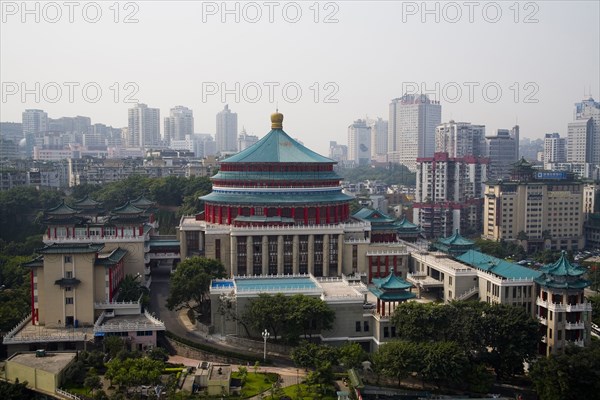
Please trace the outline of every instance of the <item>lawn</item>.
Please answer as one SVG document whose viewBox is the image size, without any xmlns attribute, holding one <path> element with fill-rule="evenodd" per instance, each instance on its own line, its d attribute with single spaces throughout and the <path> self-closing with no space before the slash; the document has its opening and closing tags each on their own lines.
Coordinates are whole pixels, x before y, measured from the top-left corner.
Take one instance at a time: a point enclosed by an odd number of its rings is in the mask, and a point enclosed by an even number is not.
<svg viewBox="0 0 600 400">
<path fill-rule="evenodd" d="M 273 384 L 279 379 L 279 375 L 274 373 L 260 373 L 248 372 L 246 376 L 246 381 L 243 386 L 241 392 L 241 398 L 247 398 L 252 397 L 258 394 L 266 391 L 271 388 Z M 232 373 L 232 378 L 240 378 L 240 374 L 237 372 Z"/>
<path fill-rule="evenodd" d="M 313 400 L 317 399 L 328 400 L 337 400 L 337 396 L 333 386 L 329 386 L 327 389 L 327 394 L 323 395 L 314 391 L 314 387 L 310 387 L 305 384 L 297 384 L 299 385 L 294 385 L 283 388 L 285 395 L 294 400 Z M 266 400 L 271 400 L 271 397 L 266 397 Z M 279 399 L 278 395 L 275 399 Z"/>
</svg>

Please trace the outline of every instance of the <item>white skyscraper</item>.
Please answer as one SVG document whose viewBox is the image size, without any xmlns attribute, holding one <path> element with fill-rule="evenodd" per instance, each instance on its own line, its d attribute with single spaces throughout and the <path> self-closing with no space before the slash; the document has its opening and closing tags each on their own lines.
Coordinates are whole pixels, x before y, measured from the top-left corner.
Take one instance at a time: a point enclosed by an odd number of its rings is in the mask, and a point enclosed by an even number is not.
<svg viewBox="0 0 600 400">
<path fill-rule="evenodd" d="M 592 149 L 590 154 L 592 159 L 589 162 L 597 166 L 600 165 L 600 102 L 596 102 L 592 97 L 575 104 L 574 117 L 575 121 L 586 121 L 592 118 L 591 125 L 591 143 Z"/>
<path fill-rule="evenodd" d="M 160 110 L 156 108 L 150 108 L 145 104 L 137 104 L 135 107 L 128 110 L 128 137 L 127 143 L 128 147 L 150 148 L 159 146 L 160 140 Z"/>
<path fill-rule="evenodd" d="M 544 169 L 550 170 L 554 169 L 553 164 L 565 163 L 567 159 L 566 154 L 566 138 L 561 138 L 559 133 L 549 133 L 545 134 L 544 143 Z"/>
<path fill-rule="evenodd" d="M 388 121 L 378 117 L 376 120 L 367 119 L 367 125 L 369 125 L 371 129 L 371 155 L 372 159 L 378 161 L 383 162 L 387 161 L 388 145 Z"/>
<path fill-rule="evenodd" d="M 242 151 L 251 146 L 255 143 L 259 141 L 258 136 L 254 135 L 248 135 L 244 127 L 238 136 L 237 149 L 238 152 Z"/>
<path fill-rule="evenodd" d="M 194 119 L 192 110 L 183 106 L 176 106 L 170 110 L 170 116 L 164 118 L 164 140 L 168 145 L 173 140 L 184 140 L 187 135 L 192 135 L 194 132 Z"/>
<path fill-rule="evenodd" d="M 223 110 L 216 115 L 216 133 L 215 137 L 217 149 L 217 152 L 237 152 L 237 113 L 232 113 L 227 104 L 226 104 Z"/>
<path fill-rule="evenodd" d="M 406 166 L 412 171 L 416 171 L 416 158 L 421 157 L 432 157 L 435 149 L 435 129 L 441 122 L 441 106 L 438 101 L 431 101 L 427 95 L 407 95 L 392 100 L 389 110 L 388 135 L 388 161 L 402 164 Z"/>
<path fill-rule="evenodd" d="M 436 146 L 435 153 L 442 152 L 448 153 L 451 158 L 465 157 L 469 155 L 483 158 L 486 154 L 485 129 L 485 125 L 474 125 L 468 122 L 456 122 L 452 120 L 447 123 L 440 124 L 436 127 L 435 142 Z"/>
<path fill-rule="evenodd" d="M 371 127 L 367 126 L 366 121 L 361 119 L 358 119 L 348 127 L 348 160 L 353 161 L 358 165 L 369 165 L 371 160 Z"/>
</svg>

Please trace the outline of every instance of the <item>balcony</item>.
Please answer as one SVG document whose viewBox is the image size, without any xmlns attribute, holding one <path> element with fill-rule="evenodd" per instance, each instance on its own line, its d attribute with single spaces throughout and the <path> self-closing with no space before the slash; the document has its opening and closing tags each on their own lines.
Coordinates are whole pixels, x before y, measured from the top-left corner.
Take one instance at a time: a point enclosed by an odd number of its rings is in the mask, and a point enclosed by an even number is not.
<svg viewBox="0 0 600 400">
<path fill-rule="evenodd" d="M 547 342 L 547 338 L 544 334 L 544 336 L 542 336 L 541 340 L 543 343 L 547 343 L 548 341 Z"/>
<path fill-rule="evenodd" d="M 583 339 L 576 339 L 578 340 L 567 341 L 567 343 L 570 343 L 575 345 L 579 347 L 584 347 L 584 343 Z"/>
<path fill-rule="evenodd" d="M 94 308 L 100 310 L 100 309 L 105 310 L 123 309 L 136 308 L 134 307 L 140 308 L 140 301 L 129 301 L 127 302 L 98 302 L 94 303 Z"/>
<path fill-rule="evenodd" d="M 547 327 L 547 318 L 539 316 L 537 317 L 539 322 L 540 323 L 543 325 L 546 325 Z"/>
<path fill-rule="evenodd" d="M 583 321 L 578 321 L 580 322 L 569 322 L 565 323 L 565 329 L 570 330 L 575 330 L 584 329 L 585 327 L 585 325 Z"/>
</svg>

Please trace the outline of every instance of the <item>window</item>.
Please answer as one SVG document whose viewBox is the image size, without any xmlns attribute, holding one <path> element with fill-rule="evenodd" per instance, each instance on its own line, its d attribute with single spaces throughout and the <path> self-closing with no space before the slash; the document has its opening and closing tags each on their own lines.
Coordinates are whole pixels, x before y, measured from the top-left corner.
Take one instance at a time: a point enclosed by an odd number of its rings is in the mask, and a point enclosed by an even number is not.
<svg viewBox="0 0 600 400">
<path fill-rule="evenodd" d="M 66 271 L 65 273 L 65 277 L 68 278 L 73 278 L 73 272 L 71 271 Z"/>
<path fill-rule="evenodd" d="M 356 321 L 355 326 L 356 333 L 357 332 L 361 332 L 361 323 L 360 321 Z"/>
<path fill-rule="evenodd" d="M 73 304 L 73 297 L 66 297 L 65 300 L 65 304 Z"/>
<path fill-rule="evenodd" d="M 397 327 L 393 326 L 391 328 L 391 335 L 392 337 L 396 337 L 396 328 Z"/>
<path fill-rule="evenodd" d="M 363 329 L 366 333 L 367 332 L 369 331 L 369 323 L 368 321 L 364 321 L 363 325 Z"/>
<path fill-rule="evenodd" d="M 66 288 L 65 286 L 65 291 L 68 292 L 72 291 L 72 287 L 67 286 Z"/>
<path fill-rule="evenodd" d="M 152 336 L 153 331 L 137 331 L 136 334 L 136 336 Z"/>
<path fill-rule="evenodd" d="M 64 263 L 72 263 L 72 257 L 71 255 L 68 255 L 64 256 Z"/>
<path fill-rule="evenodd" d="M 389 327 L 384 327 L 384 338 L 388 338 L 389 336 Z"/>
</svg>

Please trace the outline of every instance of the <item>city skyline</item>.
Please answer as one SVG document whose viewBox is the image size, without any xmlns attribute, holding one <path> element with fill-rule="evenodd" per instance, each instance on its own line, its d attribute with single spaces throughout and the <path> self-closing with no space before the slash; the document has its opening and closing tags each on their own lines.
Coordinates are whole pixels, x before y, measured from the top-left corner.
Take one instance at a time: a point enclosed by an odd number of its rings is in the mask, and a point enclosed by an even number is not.
<svg viewBox="0 0 600 400">
<path fill-rule="evenodd" d="M 52 116 L 86 115 L 108 125 L 123 127 L 127 125 L 125 110 L 134 106 L 126 98 L 161 109 L 164 116 L 175 103 L 194 109 L 197 132 L 214 132 L 214 115 L 228 103 L 238 114 L 247 131 L 262 135 L 269 131 L 263 119 L 278 107 L 286 116 L 286 130 L 320 153 L 326 153 L 329 141 L 344 141 L 349 123 L 365 115 L 386 118 L 389 101 L 408 92 L 423 92 L 443 104 L 442 123 L 451 120 L 481 122 L 489 132 L 519 124 L 524 138 L 543 138 L 545 133 L 557 132 L 566 137 L 568 123 L 573 121 L 573 105 L 590 95 L 600 98 L 600 29 L 597 18 L 600 8 L 596 2 L 526 2 L 512 8 L 510 3 L 482 2 L 469 23 L 467 9 L 459 10 L 463 18 L 452 23 L 452 11 L 442 3 L 430 3 L 434 13 L 405 8 L 413 2 L 321 2 L 318 15 L 309 3 L 300 3 L 302 19 L 291 24 L 291 13 L 282 19 L 281 10 L 292 2 L 281 3 L 271 24 L 263 8 L 261 21 L 252 23 L 250 11 L 240 4 L 237 24 L 234 15 L 226 15 L 223 10 L 206 9 L 207 4 L 220 7 L 220 3 L 194 3 L 136 2 L 137 9 L 121 9 L 118 24 L 109 3 L 101 5 L 103 18 L 95 24 L 84 21 L 79 11 L 71 24 L 64 9 L 62 22 L 49 23 L 49 13 L 40 12 L 39 21 L 3 10 L 0 43 L 0 77 L 3 85 L 1 121 L 19 121 L 23 109 L 42 109 Z M 103 96 L 95 103 L 82 99 L 82 87 L 88 82 L 101 88 Z M 169 58 L 156 57 L 156 50 L 167 44 L 171 51 L 183 55 L 175 67 Z M 53 92 L 42 93 L 45 86 L 53 82 L 64 89 L 61 97 L 54 103 L 47 101 Z M 36 82 L 40 84 L 39 103 L 31 93 L 22 102 L 21 84 L 34 91 Z M 283 98 L 281 88 L 289 85 L 288 100 L 294 96 L 293 89 L 300 87 L 303 92 L 296 104 Z M 65 82 L 77 82 L 74 102 L 69 102 Z M 136 56 L 131 55 L 131 41 L 122 39 L 133 36 L 146 38 L 136 43 Z M 491 7 L 500 3 L 501 18 L 493 23 Z M 59 46 L 35 46 L 36 52 L 28 51 L 41 39 Z M 358 52 L 366 55 L 348 63 L 347 56 Z M 157 23 L 168 28 L 169 36 L 155 30 Z M 503 93 L 494 104 L 493 91 L 499 87 Z M 100 61 L 97 54 L 103 54 L 119 62 Z M 275 97 L 269 100 L 269 82 L 273 83 Z M 137 23 L 122 23 L 125 17 L 131 16 Z M 482 87 L 490 89 L 487 101 L 482 94 Z M 463 93 L 454 104 L 456 88 Z M 390 49 L 390 38 L 401 38 Z M 470 87 L 474 89 L 472 102 L 468 101 Z M 256 102 L 255 89 L 263 90 Z M 44 68 L 39 68 L 38 59 L 44 59 Z M 172 37 L 191 38 L 179 42 Z"/>
</svg>

